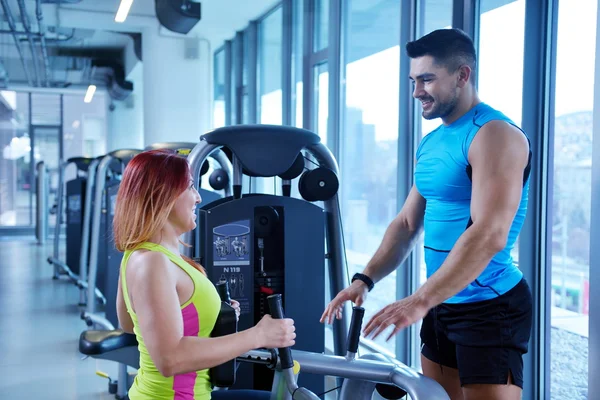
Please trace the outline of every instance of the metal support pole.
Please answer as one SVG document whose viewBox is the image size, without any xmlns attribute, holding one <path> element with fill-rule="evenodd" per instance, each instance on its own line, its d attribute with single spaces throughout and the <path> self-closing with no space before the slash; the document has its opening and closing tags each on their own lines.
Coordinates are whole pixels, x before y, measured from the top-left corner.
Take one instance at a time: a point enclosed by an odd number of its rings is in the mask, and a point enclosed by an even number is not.
<svg viewBox="0 0 600 400">
<path fill-rule="evenodd" d="M 44 162 L 40 161 L 36 166 L 37 175 L 36 190 L 36 236 L 39 245 L 45 245 L 48 233 L 48 205 L 47 207 L 48 190 L 47 171 Z"/>
</svg>

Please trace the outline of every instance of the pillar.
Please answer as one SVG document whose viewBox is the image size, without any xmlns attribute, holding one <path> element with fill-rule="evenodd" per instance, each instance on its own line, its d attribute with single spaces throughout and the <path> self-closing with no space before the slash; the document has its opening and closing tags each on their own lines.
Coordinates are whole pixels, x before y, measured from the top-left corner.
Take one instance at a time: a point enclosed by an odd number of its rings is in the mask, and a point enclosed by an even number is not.
<svg viewBox="0 0 600 400">
<path fill-rule="evenodd" d="M 135 149 L 143 149 L 144 145 L 144 90 L 143 67 L 142 63 L 138 62 L 128 75 L 126 79 L 132 82 L 134 89 L 132 94 L 128 98 L 123 101 L 112 100 L 108 99 L 107 104 L 108 135 L 107 146 L 107 151 L 130 148 Z"/>
<path fill-rule="evenodd" d="M 208 131 L 211 124 L 211 107 L 210 90 L 212 79 L 210 71 L 212 57 L 208 41 L 199 38 L 173 34 L 163 29 L 145 28 L 142 38 L 142 54 L 144 69 L 144 145 L 167 141 L 186 141 L 197 142 L 200 135 Z"/>
</svg>

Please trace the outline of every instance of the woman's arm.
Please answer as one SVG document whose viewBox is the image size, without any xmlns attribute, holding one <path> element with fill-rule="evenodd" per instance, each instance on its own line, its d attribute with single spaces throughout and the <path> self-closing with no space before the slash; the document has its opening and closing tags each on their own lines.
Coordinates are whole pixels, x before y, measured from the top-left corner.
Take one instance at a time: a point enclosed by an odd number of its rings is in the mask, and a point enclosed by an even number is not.
<svg viewBox="0 0 600 400">
<path fill-rule="evenodd" d="M 268 315 L 254 327 L 242 332 L 215 338 L 184 337 L 183 332 L 183 322 L 178 294 L 176 290 L 176 278 L 169 260 L 164 254 L 156 252 L 148 252 L 139 255 L 135 260 L 131 259 L 127 270 L 130 295 L 138 319 L 142 337 L 150 355 L 159 371 L 165 376 L 171 376 L 188 372 L 206 369 L 222 364 L 252 349 L 263 347 L 285 347 L 293 345 L 295 336 L 292 319 L 272 320 Z"/>
<path fill-rule="evenodd" d="M 133 322 L 126 308 L 126 305 L 123 296 L 122 286 L 121 282 L 121 278 L 119 275 L 118 285 L 117 298 L 116 303 L 118 320 L 121 327 L 125 332 L 134 334 L 133 328 L 134 328 Z"/>
</svg>

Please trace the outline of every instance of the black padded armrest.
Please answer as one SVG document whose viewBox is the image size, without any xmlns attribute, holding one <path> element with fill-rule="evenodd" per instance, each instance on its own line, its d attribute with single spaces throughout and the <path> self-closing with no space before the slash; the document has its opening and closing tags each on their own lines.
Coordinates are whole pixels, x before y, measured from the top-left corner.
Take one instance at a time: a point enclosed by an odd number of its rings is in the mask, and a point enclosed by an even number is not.
<svg viewBox="0 0 600 400">
<path fill-rule="evenodd" d="M 82 354 L 89 355 L 97 355 L 102 354 L 129 346 L 137 346 L 137 341 L 135 335 L 127 333 L 120 329 L 118 330 L 86 330 L 81 333 L 79 343 L 79 350 Z"/>
</svg>

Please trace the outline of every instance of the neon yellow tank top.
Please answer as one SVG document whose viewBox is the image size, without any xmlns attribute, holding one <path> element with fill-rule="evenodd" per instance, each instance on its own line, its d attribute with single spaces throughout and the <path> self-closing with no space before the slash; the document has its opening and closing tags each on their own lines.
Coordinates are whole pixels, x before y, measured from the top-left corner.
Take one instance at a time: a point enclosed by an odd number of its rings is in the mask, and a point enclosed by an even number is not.
<svg viewBox="0 0 600 400">
<path fill-rule="evenodd" d="M 129 258 L 133 252 L 139 249 L 144 249 L 163 253 L 174 263 L 184 270 L 191 278 L 194 284 L 194 290 L 190 299 L 181 306 L 185 336 L 209 337 L 213 329 L 220 310 L 220 298 L 213 283 L 199 271 L 189 264 L 180 256 L 160 245 L 146 242 L 134 249 L 125 252 L 121 264 L 121 275 L 123 295 L 126 306 L 134 325 L 134 332 L 137 338 L 140 357 L 140 368 L 129 393 L 129 399 L 134 400 L 210 400 L 212 388 L 208 370 L 204 370 L 177 375 L 173 377 L 165 377 L 158 371 L 149 354 L 140 331 L 137 317 L 130 304 L 126 281 L 126 268 Z"/>
</svg>

